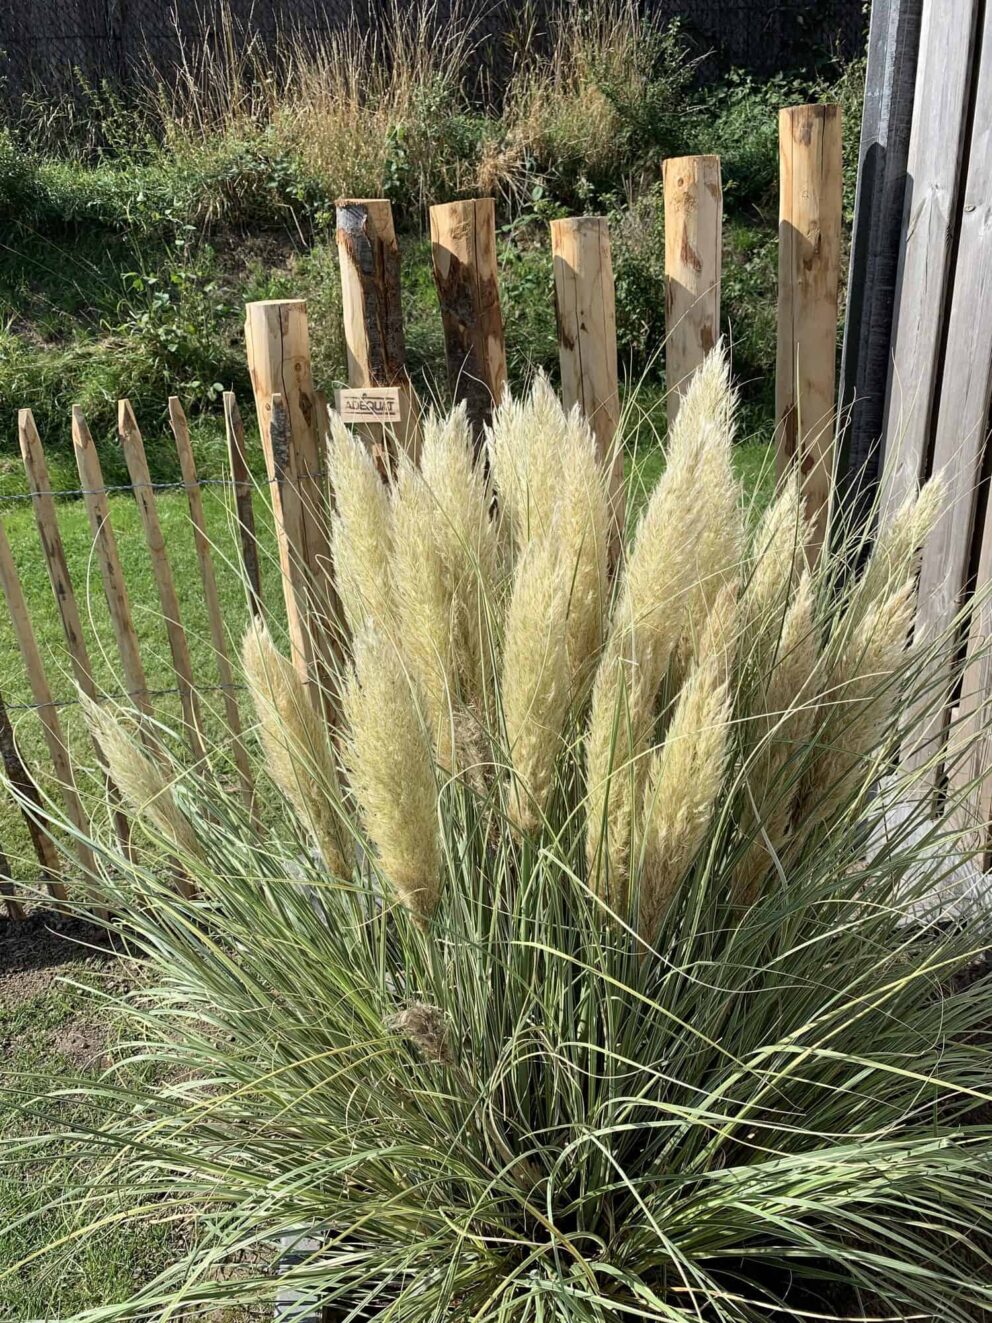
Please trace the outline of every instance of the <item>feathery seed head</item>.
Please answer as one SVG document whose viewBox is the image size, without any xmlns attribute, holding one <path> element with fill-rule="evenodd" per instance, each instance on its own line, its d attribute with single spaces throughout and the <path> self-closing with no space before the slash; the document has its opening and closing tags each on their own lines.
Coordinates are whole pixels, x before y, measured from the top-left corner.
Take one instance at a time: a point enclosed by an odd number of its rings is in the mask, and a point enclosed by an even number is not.
<svg viewBox="0 0 992 1323">
<path fill-rule="evenodd" d="M 327 449 L 327 460 L 334 502 L 331 524 L 332 556 L 336 586 L 349 628 L 354 633 L 369 617 L 386 630 L 392 626 L 392 607 L 386 570 L 392 550 L 392 534 L 387 490 L 365 445 L 345 425 L 334 410 L 329 412 L 330 434 Z"/>
<path fill-rule="evenodd" d="M 336 756 L 323 719 L 314 709 L 313 703 L 291 660 L 277 649 L 264 623 L 255 619 L 247 630 L 242 647 L 242 666 L 258 724 L 258 732 L 269 775 L 305 828 L 312 833 L 328 870 L 337 876 L 348 877 L 352 871 L 347 861 L 351 851 L 341 820 L 341 795 Z"/>
<path fill-rule="evenodd" d="M 406 671 L 394 644 L 368 625 L 353 638 L 353 667 L 343 690 L 342 710 L 346 725 L 345 748 L 350 780 L 370 838 L 377 850 L 382 868 L 400 900 L 423 922 L 434 909 L 439 895 L 441 858 L 437 816 L 437 790 L 431 756 L 431 742 L 416 693 L 414 678 Z"/>
</svg>

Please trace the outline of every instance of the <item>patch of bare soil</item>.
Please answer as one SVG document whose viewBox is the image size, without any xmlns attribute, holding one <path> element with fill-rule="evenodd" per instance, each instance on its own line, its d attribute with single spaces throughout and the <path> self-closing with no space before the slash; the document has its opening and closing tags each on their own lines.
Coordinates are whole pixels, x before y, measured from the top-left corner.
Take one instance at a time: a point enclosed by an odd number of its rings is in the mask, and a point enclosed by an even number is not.
<svg viewBox="0 0 992 1323">
<path fill-rule="evenodd" d="M 65 1057 L 78 1072 L 87 1073 L 100 1071 L 109 1065 L 109 1058 L 106 1052 L 108 1030 L 105 1024 L 82 1020 L 72 1020 L 53 1034 L 51 1039 L 52 1047 L 61 1055 Z"/>
<path fill-rule="evenodd" d="M 0 917 L 0 1005 L 16 1005 L 41 993 L 59 976 L 62 967 L 70 963 L 97 966 L 102 966 L 116 959 L 116 954 L 104 930 L 81 919 L 62 915 L 50 909 L 35 908 L 21 922 Z"/>
</svg>

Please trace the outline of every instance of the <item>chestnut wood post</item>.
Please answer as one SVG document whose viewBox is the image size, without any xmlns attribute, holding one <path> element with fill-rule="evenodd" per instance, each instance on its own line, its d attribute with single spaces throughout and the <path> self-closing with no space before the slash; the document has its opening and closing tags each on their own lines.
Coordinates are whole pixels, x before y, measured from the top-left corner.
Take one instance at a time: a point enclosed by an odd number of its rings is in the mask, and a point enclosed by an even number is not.
<svg viewBox="0 0 992 1323">
<path fill-rule="evenodd" d="M 826 535 L 833 479 L 835 449 L 837 322 L 842 206 L 841 110 L 838 105 L 805 105 L 780 111 L 780 188 L 778 338 L 776 385 L 776 467 L 779 477 L 793 464 L 799 465 L 813 528 L 808 554 L 815 559 Z"/>
<path fill-rule="evenodd" d="M 719 337 L 722 248 L 722 188 L 719 156 L 698 155 L 666 159 L 663 163 L 665 226 L 665 303 L 666 329 L 665 352 L 668 426 L 672 427 L 689 381 Z"/>
<path fill-rule="evenodd" d="M 187 498 L 210 632 L 218 672 L 226 721 L 232 740 L 232 750 L 246 807 L 251 811 L 254 801 L 253 785 L 247 752 L 242 737 L 240 716 L 234 685 L 223 616 L 205 518 L 200 484 L 198 480 L 186 416 L 178 398 L 172 395 L 169 399 L 170 423 L 174 436 Z"/>
<path fill-rule="evenodd" d="M 612 550 L 615 557 L 622 542 L 625 514 L 623 455 L 617 435 L 620 413 L 616 335 L 615 293 L 608 224 L 604 217 L 588 216 L 551 221 L 551 232 L 557 325 L 563 401 L 567 410 L 578 404 L 594 432 L 598 456 L 608 471 L 613 524 Z"/>
<path fill-rule="evenodd" d="M 496 252 L 495 206 L 493 198 L 479 198 L 432 206 L 430 212 L 433 268 L 444 332 L 449 387 L 455 401 L 465 400 L 477 452 L 481 445 L 484 427 L 491 421 L 493 408 L 502 400 L 507 374 Z"/>
<path fill-rule="evenodd" d="M 419 405 L 407 374 L 400 283 L 400 259 L 390 203 L 387 199 L 340 199 L 336 208 L 336 233 L 341 277 L 343 316 L 350 387 L 400 387 L 402 418 L 396 433 L 396 442 L 416 461 L 419 445 Z M 392 437 L 372 423 L 363 429 L 382 468 L 389 469 Z"/>
<path fill-rule="evenodd" d="M 118 402 L 118 436 L 127 465 L 146 541 L 173 663 L 187 736 L 194 759 L 201 760 L 204 756 L 202 727 L 187 638 L 182 622 L 179 601 L 157 509 L 155 494 L 141 433 L 130 400 L 123 399 Z"/>
<path fill-rule="evenodd" d="M 62 538 L 43 446 L 31 409 L 21 409 L 18 415 L 19 442 L 36 520 L 40 543 L 76 683 L 82 692 L 92 699 L 98 698 L 90 659 Z M 115 827 L 122 849 L 129 853 L 130 831 L 128 819 L 122 811 L 114 809 Z M 120 795 L 107 773 L 107 789 L 115 805 L 120 803 Z M 102 751 L 94 735 L 93 742 L 98 756 L 105 767 Z"/>
<path fill-rule="evenodd" d="M 250 609 L 253 616 L 260 617 L 262 613 L 262 602 L 259 557 L 254 518 L 251 475 L 248 465 L 243 423 L 234 392 L 225 392 L 223 397 L 226 435 L 234 498 L 234 505 L 240 539 L 242 562 Z"/>
<path fill-rule="evenodd" d="M 338 645 L 339 615 L 331 577 L 328 512 L 317 412 L 318 404 L 312 376 L 306 304 L 303 299 L 253 302 L 246 306 L 245 334 L 248 360 L 272 500 L 292 654 L 300 678 L 309 686 L 314 703 L 329 715 L 329 669 Z"/>
<path fill-rule="evenodd" d="M 88 843 L 89 823 L 76 786 L 67 742 L 46 672 L 11 549 L 4 527 L 0 522 L 0 583 L 7 605 L 12 628 L 21 654 L 67 816 L 76 834 L 75 852 L 85 875 L 93 877 L 97 871 L 95 859 Z"/>
</svg>

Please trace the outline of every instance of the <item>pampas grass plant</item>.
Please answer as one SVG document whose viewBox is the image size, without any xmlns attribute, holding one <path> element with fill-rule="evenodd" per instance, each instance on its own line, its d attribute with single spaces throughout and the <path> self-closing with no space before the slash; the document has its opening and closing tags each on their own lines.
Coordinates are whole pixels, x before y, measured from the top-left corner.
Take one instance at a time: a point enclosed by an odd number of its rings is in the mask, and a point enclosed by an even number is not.
<svg viewBox="0 0 992 1323">
<path fill-rule="evenodd" d="M 613 1323 L 620 1318 L 713 1323 L 884 1318 L 966 1323 L 990 1308 L 992 984 L 980 961 L 992 938 L 982 909 L 947 920 L 947 883 L 963 851 L 953 786 L 944 818 L 906 823 L 891 813 L 907 791 L 896 750 L 927 671 L 926 646 L 911 643 L 915 551 L 941 506 L 939 487 L 928 487 L 882 539 L 859 579 L 841 547 L 808 564 L 803 492 L 789 481 L 757 529 L 747 529 L 730 463 L 735 401 L 720 348 L 692 380 L 667 449 L 667 467 L 617 564 L 608 566 L 605 488 L 585 425 L 562 411 L 546 382 L 498 408 L 488 441 L 489 475 L 472 459 L 463 412 L 427 423 L 422 468 L 402 463 L 389 490 L 343 427 L 333 424 L 334 540 L 351 643 L 334 687 L 339 724 L 327 730 L 290 662 L 257 626 L 246 641 L 245 662 L 269 784 L 263 831 L 200 768 L 170 775 L 195 793 L 170 799 L 169 777 L 118 779 L 195 881 L 195 894 L 134 886 L 149 870 L 119 856 L 109 824 L 99 850 L 108 864 L 101 899 L 144 971 L 140 996 L 120 1006 L 133 1025 L 133 1052 L 98 1080 L 70 1083 L 100 1100 L 101 1126 L 60 1135 L 77 1159 L 78 1187 L 51 1195 L 79 1224 L 51 1250 L 53 1272 L 78 1239 L 128 1218 L 185 1224 L 170 1267 L 86 1319 L 173 1320 L 266 1303 L 287 1289 L 352 1323 Z M 112 763 L 124 747 L 103 707 L 90 714 Z M 304 1233 L 315 1247 L 288 1262 L 278 1246 Z M 28 1149 L 43 1183 L 47 1151 L 32 1139 Z M 320 847 L 301 846 L 299 823 Z"/>
</svg>

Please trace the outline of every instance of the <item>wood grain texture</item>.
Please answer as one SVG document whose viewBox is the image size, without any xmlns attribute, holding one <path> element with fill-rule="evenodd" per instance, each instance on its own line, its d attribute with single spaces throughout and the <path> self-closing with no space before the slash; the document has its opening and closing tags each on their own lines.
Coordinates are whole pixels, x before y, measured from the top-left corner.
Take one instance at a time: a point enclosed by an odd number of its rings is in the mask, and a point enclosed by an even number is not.
<svg viewBox="0 0 992 1323">
<path fill-rule="evenodd" d="M 507 378 L 506 358 L 499 291 L 494 199 L 478 198 L 430 207 L 433 270 L 444 330 L 448 383 L 454 401 L 465 401 L 477 451 L 481 445 L 485 426 L 491 421 L 493 407 L 502 400 Z"/>
<path fill-rule="evenodd" d="M 978 497 L 985 467 L 992 385 L 992 72 L 992 22 L 986 26 L 975 93 L 971 146 L 962 191 L 957 247 L 936 416 L 932 468 L 943 476 L 948 501 L 923 551 L 914 641 L 938 649 L 932 691 L 918 708 L 915 732 L 902 751 L 907 768 L 920 769 L 924 784 L 937 786 L 937 767 L 956 681 L 954 623 L 965 602 L 971 571 Z M 981 530 L 977 583 L 978 606 L 974 612 L 954 740 L 952 781 L 959 786 L 986 769 L 977 762 L 989 749 L 960 761 L 960 751 L 988 722 L 990 697 L 987 655 L 992 621 L 988 593 L 992 587 L 992 544 L 986 508 L 984 537 Z"/>
<path fill-rule="evenodd" d="M 316 707 L 327 711 L 330 692 L 329 671 L 340 649 L 341 613 L 333 586 L 328 524 L 329 510 L 322 472 L 323 462 L 317 397 L 312 377 L 306 304 L 301 300 L 252 302 L 246 306 L 246 343 L 257 414 L 271 492 L 291 647 L 298 674 L 308 687 Z"/>
<path fill-rule="evenodd" d="M 36 520 L 41 548 L 77 687 L 91 699 L 97 696 L 87 646 L 63 543 L 44 450 L 31 410 L 21 409 L 18 416 L 18 437 Z M 130 831 L 128 819 L 122 811 L 114 810 L 115 827 L 122 850 L 130 852 Z M 112 800 L 119 804 L 121 798 L 107 773 L 107 788 Z M 92 736 L 95 750 L 106 771 L 106 765 L 96 737 Z"/>
<path fill-rule="evenodd" d="M 235 514 L 238 528 L 244 579 L 252 616 L 260 617 L 262 613 L 262 597 L 259 555 L 253 508 L 252 479 L 248 465 L 243 422 L 234 392 L 225 392 L 223 398 L 225 425 L 229 464 L 233 489 Z"/>
<path fill-rule="evenodd" d="M 620 403 L 617 360 L 615 292 L 608 224 L 605 218 L 592 216 L 555 220 L 550 225 L 555 287 L 555 300 L 563 401 L 567 410 L 577 403 L 592 427 L 600 460 L 608 473 L 613 525 L 612 552 L 615 557 L 622 542 L 625 514 L 625 500 L 622 450 L 617 432 L 620 418 Z"/>
<path fill-rule="evenodd" d="M 924 0 L 889 0 L 871 7 L 869 42 L 840 374 L 838 488 L 834 501 L 843 513 L 843 527 L 858 532 L 867 528 L 873 516 L 882 465 L 882 441 L 894 318 L 896 286 L 903 241 L 903 220 L 907 191 L 907 166 Z"/>
<path fill-rule="evenodd" d="M 897 280 L 883 437 L 884 453 L 880 518 L 885 523 L 915 491 L 928 470 L 935 426 L 934 412 L 951 279 L 956 218 L 964 172 L 963 151 L 971 97 L 978 0 L 943 0 L 924 6 L 908 159 L 903 221 L 903 244 Z"/>
<path fill-rule="evenodd" d="M 842 205 L 841 111 L 837 105 L 810 105 L 782 109 L 779 120 L 780 166 L 779 276 L 778 291 L 778 343 L 776 377 L 776 470 L 779 477 L 796 464 L 802 477 L 812 529 L 808 555 L 815 559 L 826 536 L 833 480 L 835 447 L 835 374 Z"/>
<path fill-rule="evenodd" d="M 210 541 L 207 531 L 202 499 L 186 417 L 178 397 L 169 398 L 170 423 L 176 444 L 190 515 L 207 616 L 221 690 L 226 722 L 231 736 L 233 754 L 246 807 L 251 810 L 254 802 L 253 785 L 248 755 L 242 739 L 241 720 L 234 684 L 221 603 L 213 563 Z"/>
<path fill-rule="evenodd" d="M 34 632 L 27 605 L 5 529 L 0 522 L 0 586 L 7 604 L 11 624 L 25 668 L 48 750 L 68 819 L 75 831 L 74 850 L 85 875 L 96 876 L 95 859 L 86 841 L 89 834 L 89 823 L 76 787 L 67 742 Z"/>
<path fill-rule="evenodd" d="M 188 742 L 195 759 L 201 760 L 204 756 L 201 721 L 188 643 L 182 621 L 179 601 L 162 531 L 142 436 L 130 402 L 125 399 L 118 404 L 118 435 L 128 469 L 146 541 L 170 648 Z"/>
<path fill-rule="evenodd" d="M 665 360 L 668 425 L 674 424 L 682 397 L 692 376 L 719 337 L 723 199 L 719 156 L 701 155 L 665 159 L 663 166 L 665 225 Z"/>
<path fill-rule="evenodd" d="M 420 427 L 420 406 L 407 374 L 400 277 L 400 258 L 390 202 L 386 199 L 340 199 L 336 211 L 336 233 L 342 289 L 342 301 L 349 385 L 353 387 L 398 386 L 403 394 L 403 420 L 395 432 L 395 441 L 415 462 L 419 451 Z M 385 472 L 390 469 L 394 429 L 384 429 L 372 424 L 362 430 Z"/>
<path fill-rule="evenodd" d="M 132 616 L 129 597 L 110 516 L 110 509 L 98 454 L 83 413 L 77 406 L 72 410 L 72 433 L 75 457 L 93 542 L 94 556 L 99 568 L 123 671 L 125 689 L 137 710 L 151 716 L 152 706 Z"/>
</svg>

